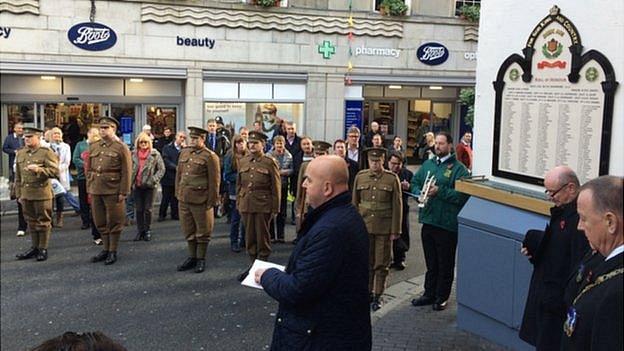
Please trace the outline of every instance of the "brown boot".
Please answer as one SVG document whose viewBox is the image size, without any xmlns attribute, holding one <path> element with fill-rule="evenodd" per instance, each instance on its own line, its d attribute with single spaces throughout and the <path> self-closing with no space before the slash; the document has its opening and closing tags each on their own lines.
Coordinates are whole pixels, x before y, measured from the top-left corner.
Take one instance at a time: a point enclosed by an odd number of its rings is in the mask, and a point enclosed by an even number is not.
<svg viewBox="0 0 624 351">
<path fill-rule="evenodd" d="M 57 210 L 56 215 L 55 227 L 60 228 L 62 228 L 64 223 L 63 222 L 63 212 Z"/>
</svg>

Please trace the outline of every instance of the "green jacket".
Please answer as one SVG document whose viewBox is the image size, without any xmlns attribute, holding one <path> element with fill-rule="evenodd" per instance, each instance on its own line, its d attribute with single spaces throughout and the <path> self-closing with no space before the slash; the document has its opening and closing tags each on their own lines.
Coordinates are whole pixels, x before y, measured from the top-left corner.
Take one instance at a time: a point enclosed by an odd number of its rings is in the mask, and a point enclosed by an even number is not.
<svg viewBox="0 0 624 351">
<path fill-rule="evenodd" d="M 85 180 L 84 167 L 84 162 L 81 157 L 81 154 L 89 149 L 89 145 L 86 140 L 81 140 L 83 141 L 78 142 L 74 150 L 72 157 L 72 162 L 74 163 L 77 172 L 76 176 L 76 180 Z"/>
<path fill-rule="evenodd" d="M 436 196 L 429 198 L 425 207 L 420 209 L 419 220 L 420 223 L 432 225 L 453 232 L 458 232 L 458 227 L 457 216 L 461 209 L 468 199 L 468 195 L 458 192 L 454 189 L 456 180 L 469 176 L 469 173 L 463 164 L 456 160 L 455 155 L 451 155 L 446 161 L 437 166 L 436 158 L 426 160 L 412 179 L 410 189 L 412 193 L 419 193 L 427 176 L 427 172 L 434 175 L 438 189 Z"/>
</svg>

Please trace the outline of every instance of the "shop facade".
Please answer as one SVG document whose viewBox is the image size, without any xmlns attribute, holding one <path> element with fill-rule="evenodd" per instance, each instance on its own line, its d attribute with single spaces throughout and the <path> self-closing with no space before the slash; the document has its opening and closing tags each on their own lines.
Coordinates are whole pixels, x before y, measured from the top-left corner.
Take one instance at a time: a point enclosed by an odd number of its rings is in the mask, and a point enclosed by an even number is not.
<svg viewBox="0 0 624 351">
<path fill-rule="evenodd" d="M 373 120 L 383 117 L 389 138 L 397 135 L 407 140 L 422 120 L 428 119 L 458 134 L 461 115 L 457 100 L 459 88 L 473 86 L 476 63 L 476 28 L 465 21 L 452 17 L 407 16 L 399 18 L 383 17 L 373 11 L 348 13 L 348 9 L 309 9 L 282 7 L 269 10 L 246 4 L 216 3 L 209 8 L 179 2 L 156 4 L 137 1 L 97 1 L 92 23 L 90 2 L 67 0 L 33 0 L 22 6 L 2 5 L 0 14 L 3 30 L 0 53 L 1 103 L 2 120 L 0 130 L 3 139 L 18 119 L 30 125 L 44 128 L 78 123 L 81 136 L 94 117 L 108 115 L 124 121 L 124 140 L 131 141 L 143 124 L 150 124 L 157 136 L 165 125 L 179 131 L 193 125 L 205 125 L 206 120 L 218 115 L 237 129 L 261 118 L 270 127 L 271 116 L 267 113 L 275 106 L 278 117 L 297 122 L 298 133 L 325 140 L 342 138 L 347 125 L 346 106 L 349 101 L 362 101 L 358 124 L 365 131 Z M 439 53 L 443 47 L 444 61 L 432 65 L 419 59 L 428 45 Z M 350 16 L 354 25 L 346 25 Z"/>
</svg>

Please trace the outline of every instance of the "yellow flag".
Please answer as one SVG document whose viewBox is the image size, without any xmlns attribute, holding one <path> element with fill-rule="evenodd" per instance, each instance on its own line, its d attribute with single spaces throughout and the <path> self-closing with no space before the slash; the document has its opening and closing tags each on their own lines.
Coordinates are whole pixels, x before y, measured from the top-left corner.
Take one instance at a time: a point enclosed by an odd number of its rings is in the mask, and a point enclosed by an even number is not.
<svg viewBox="0 0 624 351">
<path fill-rule="evenodd" d="M 348 65 L 347 69 L 350 73 L 353 69 L 353 66 L 351 61 L 348 61 Z"/>
<path fill-rule="evenodd" d="M 353 27 L 354 25 L 353 17 L 350 15 L 348 19 L 348 21 L 349 27 Z"/>
</svg>

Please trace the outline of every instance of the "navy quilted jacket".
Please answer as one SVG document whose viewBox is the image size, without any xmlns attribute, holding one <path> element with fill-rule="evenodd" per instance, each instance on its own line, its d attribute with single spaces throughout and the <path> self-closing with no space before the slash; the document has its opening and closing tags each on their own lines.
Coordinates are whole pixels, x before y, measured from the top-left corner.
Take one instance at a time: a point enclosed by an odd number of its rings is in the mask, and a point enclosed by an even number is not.
<svg viewBox="0 0 624 351">
<path fill-rule="evenodd" d="M 303 223 L 299 240 L 291 256 L 285 273 L 275 269 L 269 269 L 262 276 L 261 284 L 269 295 L 279 302 L 279 309 L 276 318 L 271 350 L 329 350 L 333 351 L 346 350 L 366 351 L 371 349 L 371 325 L 369 308 L 368 277 L 368 234 L 363 220 L 351 203 L 351 194 L 346 192 L 341 194 L 310 212 Z"/>
</svg>

